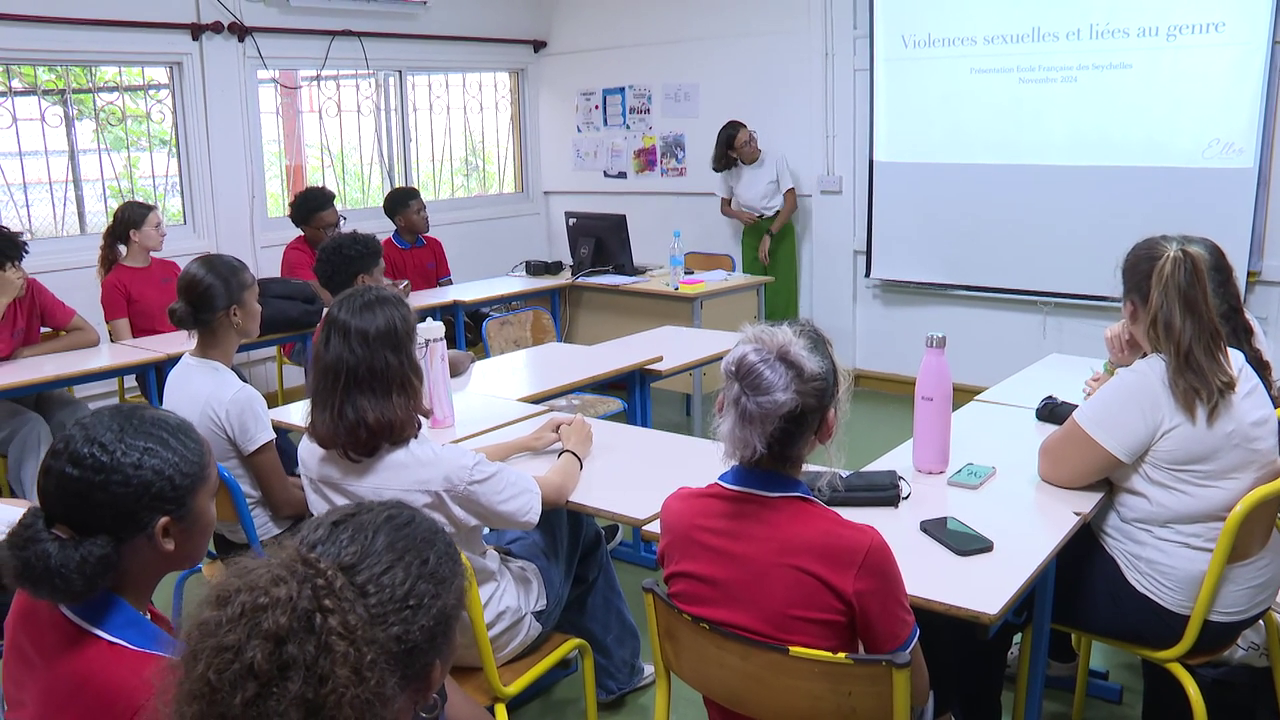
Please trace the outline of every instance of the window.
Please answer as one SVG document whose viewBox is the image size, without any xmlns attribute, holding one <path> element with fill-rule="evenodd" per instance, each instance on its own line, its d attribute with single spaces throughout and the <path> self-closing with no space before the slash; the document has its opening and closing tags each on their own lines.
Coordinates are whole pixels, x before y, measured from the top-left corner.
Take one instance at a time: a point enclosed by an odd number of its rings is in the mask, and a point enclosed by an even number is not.
<svg viewBox="0 0 1280 720">
<path fill-rule="evenodd" d="M 268 217 L 285 217 L 290 197 L 306 185 L 324 185 L 336 192 L 338 206 L 345 209 L 380 207 L 386 191 L 395 186 L 409 183 L 419 188 L 427 201 L 522 193 L 524 188 L 520 145 L 519 74 L 515 72 L 447 72 L 259 70 L 257 79 Z"/>
<path fill-rule="evenodd" d="M 169 226 L 186 224 L 178 135 L 174 67 L 164 66 L 0 64 L 0 183 L 0 222 L 24 230 L 35 239 L 100 233 L 108 222 L 116 206 L 133 198 L 157 205 Z"/>
</svg>

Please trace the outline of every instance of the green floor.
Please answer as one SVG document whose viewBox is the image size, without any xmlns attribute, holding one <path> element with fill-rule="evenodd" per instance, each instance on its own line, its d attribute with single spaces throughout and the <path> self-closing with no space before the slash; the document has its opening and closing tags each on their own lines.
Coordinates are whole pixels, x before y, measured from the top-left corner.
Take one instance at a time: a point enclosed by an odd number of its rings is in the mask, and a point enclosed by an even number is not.
<svg viewBox="0 0 1280 720">
<path fill-rule="evenodd" d="M 813 460 L 851 468 L 859 468 L 910 437 L 911 411 L 909 398 L 858 390 L 844 416 L 838 441 L 833 443 L 832 458 L 819 454 Z M 1131 657 L 1118 654 L 1103 646 L 1096 646 L 1093 667 L 1110 667 L 1113 679 L 1127 687 L 1124 706 L 1116 706 L 1092 700 L 1086 707 L 1086 717 L 1092 720 L 1138 719 L 1141 687 L 1138 663 Z M 567 720 L 583 715 L 582 690 L 579 676 L 575 675 L 562 682 L 540 698 L 513 714 L 520 720 Z M 646 659 L 652 658 L 647 636 L 643 629 L 645 624 L 640 585 L 643 578 L 658 575 L 620 562 L 616 568 L 636 622 L 642 628 L 643 650 Z M 683 396 L 654 391 L 654 428 L 689 433 L 692 424 L 684 413 Z M 653 718 L 653 690 L 635 693 L 617 706 L 601 711 L 600 717 L 610 720 L 637 720 Z M 677 681 L 673 699 L 671 717 L 677 720 L 692 720 L 706 717 L 699 695 Z M 1070 715 L 1070 695 L 1050 690 L 1045 705 L 1044 720 L 1066 720 Z M 167 582 L 158 592 L 157 605 L 164 609 L 170 604 L 171 585 Z M 1006 717 L 1012 706 L 1011 684 L 1005 698 Z"/>
</svg>

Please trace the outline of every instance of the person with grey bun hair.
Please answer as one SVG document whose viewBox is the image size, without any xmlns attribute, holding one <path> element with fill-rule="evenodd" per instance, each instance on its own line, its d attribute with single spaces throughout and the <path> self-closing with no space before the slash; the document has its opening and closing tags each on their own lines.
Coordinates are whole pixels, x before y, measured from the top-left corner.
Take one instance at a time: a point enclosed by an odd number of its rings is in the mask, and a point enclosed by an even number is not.
<svg viewBox="0 0 1280 720">
<path fill-rule="evenodd" d="M 919 632 L 896 561 L 886 542 L 873 527 L 848 521 L 816 499 L 800 477 L 807 458 L 836 435 L 842 400 L 842 375 L 827 337 L 809 321 L 751 325 L 722 363 L 724 384 L 716 405 L 715 431 L 731 468 L 708 486 L 683 488 L 667 499 L 661 511 L 662 531 L 658 555 L 670 597 L 682 610 L 748 636 L 770 642 L 836 652 L 879 654 L 908 652 L 912 660 L 912 699 L 915 718 L 949 718 L 945 709 L 934 709 L 930 694 L 929 675 L 918 641 Z M 746 717 L 704 698 L 710 720 L 735 720 Z M 743 542 L 744 532 L 764 542 Z"/>
</svg>

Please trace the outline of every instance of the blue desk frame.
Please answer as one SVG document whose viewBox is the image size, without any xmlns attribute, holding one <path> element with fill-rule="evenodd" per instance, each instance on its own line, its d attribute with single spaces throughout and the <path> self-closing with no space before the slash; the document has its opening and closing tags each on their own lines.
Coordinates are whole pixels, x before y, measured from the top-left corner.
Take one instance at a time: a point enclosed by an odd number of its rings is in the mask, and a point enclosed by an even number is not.
<svg viewBox="0 0 1280 720">
<path fill-rule="evenodd" d="M 153 405 L 158 405 L 158 396 L 155 371 L 157 364 L 153 361 L 119 367 L 111 370 L 100 370 L 61 379 L 16 386 L 0 391 L 0 400 L 30 395 L 40 392 L 69 388 L 105 380 L 113 380 L 131 375 L 141 375 L 143 381 L 142 394 Z"/>
<path fill-rule="evenodd" d="M 284 335 L 278 334 L 265 338 L 256 338 L 242 343 L 236 352 L 239 353 L 275 347 L 292 343 L 309 348 L 317 328 L 311 328 Z M 145 366 L 148 370 L 142 373 L 146 387 L 143 391 L 143 396 L 154 406 L 160 407 L 160 400 L 158 393 L 158 377 L 160 373 L 166 373 L 173 368 L 180 359 L 180 355 Z M 130 373 L 118 374 L 111 377 L 123 377 Z"/>
</svg>

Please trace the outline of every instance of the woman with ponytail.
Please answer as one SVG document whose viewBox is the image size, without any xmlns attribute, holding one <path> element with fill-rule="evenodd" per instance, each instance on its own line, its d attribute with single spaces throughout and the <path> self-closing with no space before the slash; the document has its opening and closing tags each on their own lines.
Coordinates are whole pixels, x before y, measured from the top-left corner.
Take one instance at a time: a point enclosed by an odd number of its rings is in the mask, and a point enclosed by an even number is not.
<svg viewBox="0 0 1280 720">
<path fill-rule="evenodd" d="M 137 201 L 127 201 L 117 208 L 110 223 L 104 232 L 98 267 L 101 284 L 101 302 L 111 339 L 116 342 L 159 334 L 175 330 L 167 315 L 168 308 L 176 299 L 176 282 L 181 269 L 174 261 L 152 256 L 163 249 L 166 234 L 165 225 L 157 206 Z"/>
<path fill-rule="evenodd" d="M 164 576 L 192 567 L 203 559 L 214 527 L 218 475 L 209 448 L 191 424 L 171 413 L 142 404 L 117 404 L 98 409 L 73 423 L 68 432 L 55 440 L 40 470 L 38 490 L 39 506 L 28 509 L 0 546 L 0 565 L 6 586 L 17 590 L 5 627 L 4 695 L 8 720 L 131 720 L 152 718 L 153 701 L 176 647 L 169 622 L 150 602 Z"/>
<path fill-rule="evenodd" d="M 464 611 L 465 572 L 456 546 L 442 525 L 398 500 L 348 504 L 304 523 L 294 542 L 266 558 L 233 561 L 220 581 L 212 586 L 195 621 L 184 634 L 185 643 L 171 720 L 241 720 L 248 717 L 299 720 L 325 717 L 376 720 L 419 720 L 442 717 L 447 699 L 449 720 L 472 720 L 491 717 L 447 680 Z"/>
</svg>

